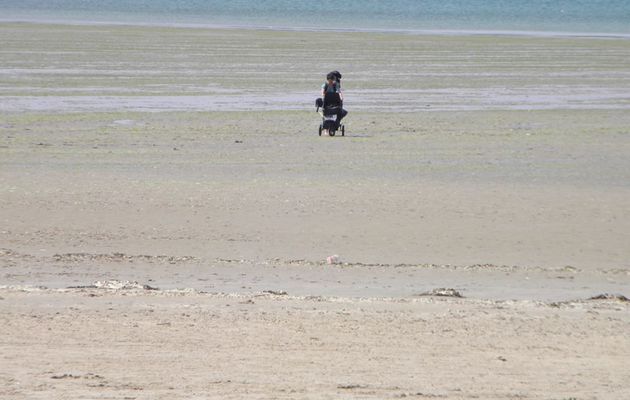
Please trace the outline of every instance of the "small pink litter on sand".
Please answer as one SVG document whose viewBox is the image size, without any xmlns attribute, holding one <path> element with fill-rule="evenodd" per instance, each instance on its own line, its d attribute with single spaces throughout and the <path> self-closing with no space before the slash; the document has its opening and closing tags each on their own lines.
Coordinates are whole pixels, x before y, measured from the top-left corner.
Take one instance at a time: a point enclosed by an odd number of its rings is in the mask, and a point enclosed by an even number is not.
<svg viewBox="0 0 630 400">
<path fill-rule="evenodd" d="M 337 264 L 340 262 L 339 257 L 338 255 L 331 255 L 326 258 L 327 264 Z"/>
</svg>

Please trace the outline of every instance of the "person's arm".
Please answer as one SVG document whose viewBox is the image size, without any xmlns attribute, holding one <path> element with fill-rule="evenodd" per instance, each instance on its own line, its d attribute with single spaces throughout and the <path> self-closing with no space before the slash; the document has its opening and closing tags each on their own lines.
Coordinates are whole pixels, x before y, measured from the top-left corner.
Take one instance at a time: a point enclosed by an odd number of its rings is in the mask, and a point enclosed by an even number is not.
<svg viewBox="0 0 630 400">
<path fill-rule="evenodd" d="M 342 88 L 341 83 L 338 79 L 336 83 L 337 87 L 337 91 L 339 95 L 341 101 L 343 102 L 343 92 Z"/>
</svg>

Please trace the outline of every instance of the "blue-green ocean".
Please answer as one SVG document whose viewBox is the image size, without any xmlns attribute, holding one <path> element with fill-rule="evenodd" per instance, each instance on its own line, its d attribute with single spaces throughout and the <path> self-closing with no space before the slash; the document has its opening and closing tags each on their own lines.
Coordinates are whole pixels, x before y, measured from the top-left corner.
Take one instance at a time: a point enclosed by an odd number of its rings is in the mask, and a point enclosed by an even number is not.
<svg viewBox="0 0 630 400">
<path fill-rule="evenodd" d="M 630 35 L 630 0 L 369 0 L 233 0 L 229 1 L 211 0 L 0 0 L 0 21 L 100 22 L 114 23 L 225 26 L 288 29 L 319 29 L 407 31 L 486 32 L 490 31 L 517 32 Z"/>
</svg>

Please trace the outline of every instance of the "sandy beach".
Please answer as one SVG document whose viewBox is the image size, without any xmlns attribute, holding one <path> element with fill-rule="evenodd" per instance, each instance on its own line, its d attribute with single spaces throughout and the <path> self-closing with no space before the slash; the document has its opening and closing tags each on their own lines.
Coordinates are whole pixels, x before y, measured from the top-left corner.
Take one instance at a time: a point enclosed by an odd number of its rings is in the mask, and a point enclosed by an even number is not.
<svg viewBox="0 0 630 400">
<path fill-rule="evenodd" d="M 0 399 L 350 398 L 539 399 L 622 399 L 630 397 L 630 302 L 630 204 L 630 40 L 611 38 L 260 31 L 256 30 L 0 23 Z M 346 137 L 318 137 L 314 103 L 324 72 L 335 68 L 343 72 L 348 116 Z M 330 255 L 339 255 L 339 264 L 326 264 Z"/>
</svg>

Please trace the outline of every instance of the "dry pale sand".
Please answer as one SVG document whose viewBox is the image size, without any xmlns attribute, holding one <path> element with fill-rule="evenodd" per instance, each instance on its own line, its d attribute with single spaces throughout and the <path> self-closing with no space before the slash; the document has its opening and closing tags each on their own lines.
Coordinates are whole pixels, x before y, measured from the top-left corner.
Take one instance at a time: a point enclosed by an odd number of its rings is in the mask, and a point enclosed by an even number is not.
<svg viewBox="0 0 630 400">
<path fill-rule="evenodd" d="M 464 299 L 418 298 L 399 299 L 383 298 L 358 299 L 284 296 L 271 294 L 249 295 L 215 295 L 183 292 L 89 289 L 63 291 L 3 289 L 0 346 L 3 361 L 0 396 L 9 399 L 84 399 L 88 398 L 145 399 L 212 398 L 331 398 L 564 399 L 623 399 L 630 396 L 628 362 L 630 355 L 627 333 L 630 329 L 629 304 L 612 301 L 571 302 L 552 305 L 530 302 L 493 302 Z"/>
<path fill-rule="evenodd" d="M 630 291 L 630 41 L 614 39 L 319 33 L 136 27 L 0 24 L 0 398 L 6 399 L 347 398 L 542 399 L 630 399 L 630 304 Z M 322 73 L 335 67 L 346 74 L 348 133 L 344 138 L 317 137 L 318 118 L 312 107 Z M 464 298 L 421 296 L 437 288 L 455 288 Z M 128 287 L 104 288 L 93 282 L 139 282 Z M 324 259 L 338 253 L 342 264 L 326 265 Z M 604 293 L 619 294 L 609 299 L 589 299 Z"/>
</svg>

